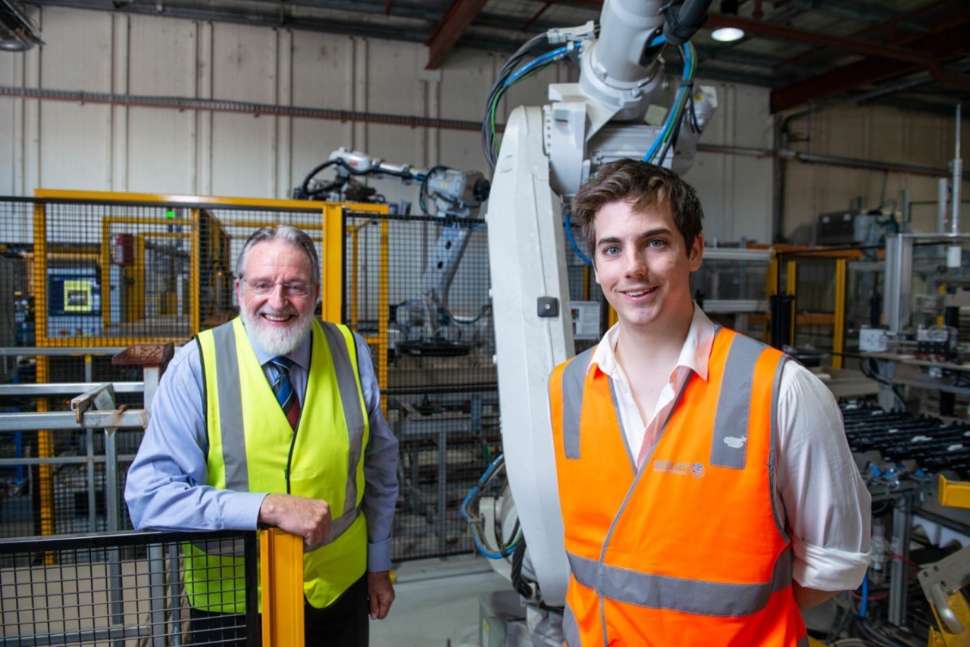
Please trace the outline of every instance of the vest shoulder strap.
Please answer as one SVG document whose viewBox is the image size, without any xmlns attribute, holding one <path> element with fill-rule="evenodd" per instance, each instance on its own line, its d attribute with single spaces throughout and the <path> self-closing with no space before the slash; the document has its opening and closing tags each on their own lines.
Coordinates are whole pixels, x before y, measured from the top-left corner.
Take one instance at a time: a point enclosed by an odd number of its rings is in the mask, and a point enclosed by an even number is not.
<svg viewBox="0 0 970 647">
<path fill-rule="evenodd" d="M 572 459 L 580 459 L 580 415 L 582 408 L 586 377 L 596 345 L 567 361 L 562 371 L 562 429 L 565 457 Z"/>
</svg>

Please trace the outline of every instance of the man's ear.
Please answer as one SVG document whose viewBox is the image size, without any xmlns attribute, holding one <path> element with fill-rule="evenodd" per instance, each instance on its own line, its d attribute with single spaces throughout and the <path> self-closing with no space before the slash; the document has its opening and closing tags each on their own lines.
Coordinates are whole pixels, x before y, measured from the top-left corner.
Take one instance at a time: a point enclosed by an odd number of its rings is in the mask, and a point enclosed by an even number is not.
<svg viewBox="0 0 970 647">
<path fill-rule="evenodd" d="M 703 234 L 698 233 L 693 240 L 690 250 L 688 250 L 689 268 L 690 272 L 695 272 L 701 267 L 702 263 L 704 244 Z"/>
</svg>

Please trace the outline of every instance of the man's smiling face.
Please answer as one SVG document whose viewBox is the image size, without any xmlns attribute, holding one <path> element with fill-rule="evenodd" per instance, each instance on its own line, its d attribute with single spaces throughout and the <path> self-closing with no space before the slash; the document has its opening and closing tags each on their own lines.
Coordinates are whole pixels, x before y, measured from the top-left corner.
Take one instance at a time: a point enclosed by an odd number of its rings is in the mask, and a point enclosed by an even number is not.
<svg viewBox="0 0 970 647">
<path fill-rule="evenodd" d="M 259 242 L 250 248 L 246 256 L 242 276 L 236 282 L 237 297 L 240 305 L 240 314 L 247 329 L 261 348 L 274 355 L 285 355 L 294 349 L 302 340 L 312 324 L 313 313 L 319 291 L 310 259 L 300 248 L 280 239 Z"/>
<path fill-rule="evenodd" d="M 700 268 L 703 249 L 703 238 L 698 234 L 689 250 L 669 208 L 664 204 L 637 211 L 630 201 L 614 201 L 604 205 L 596 212 L 594 261 L 596 281 L 601 285 L 604 295 L 617 314 L 622 325 L 634 328 L 664 327 L 667 319 L 691 311 L 690 273 Z"/>
</svg>

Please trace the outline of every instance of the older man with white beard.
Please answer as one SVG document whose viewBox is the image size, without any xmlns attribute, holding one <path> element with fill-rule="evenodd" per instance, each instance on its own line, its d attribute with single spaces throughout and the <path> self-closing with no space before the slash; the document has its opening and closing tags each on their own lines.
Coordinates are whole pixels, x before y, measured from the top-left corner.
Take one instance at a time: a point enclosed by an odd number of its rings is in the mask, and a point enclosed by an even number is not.
<svg viewBox="0 0 970 647">
<path fill-rule="evenodd" d="M 380 411 L 378 386 L 365 342 L 342 325 L 315 320 L 313 311 L 320 298 L 319 261 L 313 241 L 298 228 L 282 225 L 259 229 L 247 241 L 237 261 L 236 289 L 241 317 L 201 334 L 177 352 L 158 387 L 145 436 L 128 473 L 125 495 L 134 527 L 180 530 L 254 529 L 261 525 L 275 526 L 303 537 L 306 645 L 367 645 L 368 617 L 385 618 L 395 595 L 390 580 L 390 538 L 397 491 L 397 443 Z M 244 643 L 245 586 L 241 575 L 240 556 L 207 553 L 204 547 L 191 545 L 184 548 L 186 592 L 189 600 L 191 642 Z"/>
</svg>

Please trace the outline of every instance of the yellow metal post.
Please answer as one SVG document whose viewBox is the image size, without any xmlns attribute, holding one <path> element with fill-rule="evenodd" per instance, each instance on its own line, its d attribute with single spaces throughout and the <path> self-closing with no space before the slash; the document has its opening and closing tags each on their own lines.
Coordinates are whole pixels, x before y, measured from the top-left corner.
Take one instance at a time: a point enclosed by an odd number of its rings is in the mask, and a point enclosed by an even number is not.
<svg viewBox="0 0 970 647">
<path fill-rule="evenodd" d="M 50 346 L 47 334 L 47 261 L 46 208 L 45 204 L 37 203 L 34 208 L 33 251 L 33 280 L 35 304 L 35 343 L 39 346 Z M 38 473 L 39 477 L 38 487 L 39 491 L 41 535 L 53 535 L 55 526 L 54 519 L 53 476 L 52 465 L 39 465 Z M 48 430 L 39 430 L 38 435 L 38 457 L 53 457 L 54 447 L 52 432 Z M 49 379 L 48 356 L 36 356 L 36 383 L 46 383 Z M 44 399 L 37 399 L 37 412 L 48 411 L 48 401 Z M 45 563 L 53 564 L 53 554 L 48 552 L 45 556 Z"/>
<path fill-rule="evenodd" d="M 847 260 L 841 258 L 836 260 L 835 287 L 835 303 L 833 329 L 833 350 L 832 367 L 837 368 L 843 368 L 843 361 L 845 324 L 847 270 Z"/>
<path fill-rule="evenodd" d="M 139 234 L 135 237 L 134 254 L 135 258 L 133 271 L 134 275 L 134 282 L 132 302 L 133 316 L 133 320 L 138 321 L 144 320 L 146 316 L 146 282 L 147 278 L 146 271 L 146 255 L 145 234 Z"/>
<path fill-rule="evenodd" d="M 37 202 L 34 207 L 32 283 L 33 283 L 35 304 L 35 343 L 39 346 L 47 346 L 47 254 L 46 235 L 46 205 Z"/>
<path fill-rule="evenodd" d="M 766 278 L 767 283 L 766 288 L 766 293 L 769 297 L 777 294 L 778 281 L 779 263 L 778 258 L 773 251 L 772 253 Z"/>
<path fill-rule="evenodd" d="M 262 625 L 262 644 L 274 647 L 304 647 L 303 538 L 275 528 L 260 531 L 260 570 Z"/>
<path fill-rule="evenodd" d="M 343 299 L 342 280 L 344 245 L 344 235 L 343 206 L 338 203 L 327 203 L 323 210 L 323 267 L 322 286 L 323 290 L 322 299 L 322 319 L 338 323 L 342 322 L 342 305 Z"/>
<path fill-rule="evenodd" d="M 359 262 L 360 227 L 356 226 L 349 226 L 349 230 L 351 241 L 351 250 L 352 256 L 350 270 L 350 326 L 356 329 L 359 319 L 359 273 L 360 269 Z"/>
<path fill-rule="evenodd" d="M 190 331 L 194 335 L 200 332 L 200 283 L 201 279 L 200 266 L 200 210 L 194 207 L 191 211 L 191 253 L 189 282 L 190 286 Z"/>
<path fill-rule="evenodd" d="M 55 534 L 54 496 L 53 487 L 53 466 L 49 464 L 40 464 L 38 468 L 38 487 L 40 515 L 40 534 L 46 536 Z M 39 430 L 37 434 L 37 452 L 39 458 L 48 458 L 54 456 L 54 446 L 53 433 L 49 430 Z M 47 356 L 38 356 L 36 366 L 36 380 L 38 384 L 49 382 L 49 365 Z M 45 397 L 36 401 L 36 412 L 45 412 L 49 410 L 48 401 Z M 54 552 L 44 552 L 44 565 L 51 565 L 55 564 Z"/>
<path fill-rule="evenodd" d="M 100 291 L 101 299 L 101 308 L 102 332 L 106 335 L 111 323 L 110 317 L 111 307 L 110 270 L 111 257 L 110 253 L 111 243 L 110 239 L 111 219 L 105 216 L 101 223 L 100 267 L 101 287 Z"/>
<path fill-rule="evenodd" d="M 797 312 L 795 299 L 797 287 L 797 261 L 791 260 L 786 263 L 786 294 L 792 298 L 791 308 L 790 341 L 791 345 L 795 347 L 796 341 L 796 324 Z"/>
<path fill-rule="evenodd" d="M 389 222 L 385 219 L 380 222 L 380 258 L 378 308 L 378 379 L 381 389 L 388 389 L 389 309 Z"/>
</svg>

